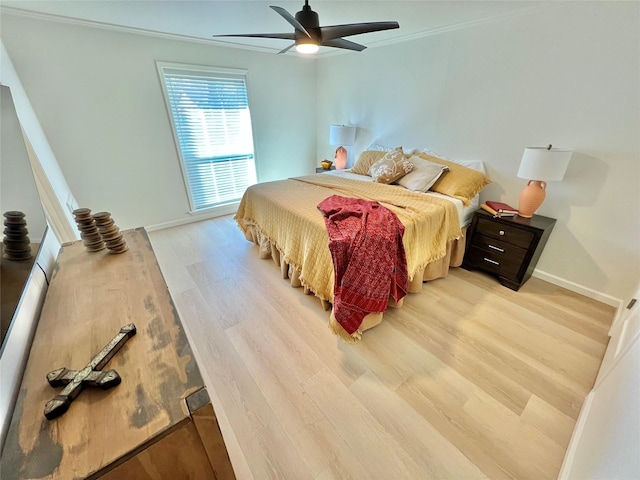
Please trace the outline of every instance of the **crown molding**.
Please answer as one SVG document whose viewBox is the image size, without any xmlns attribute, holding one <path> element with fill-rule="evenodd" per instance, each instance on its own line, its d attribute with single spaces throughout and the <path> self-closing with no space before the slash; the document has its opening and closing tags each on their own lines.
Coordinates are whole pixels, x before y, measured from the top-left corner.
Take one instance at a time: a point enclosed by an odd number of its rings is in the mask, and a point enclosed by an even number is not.
<svg viewBox="0 0 640 480">
<path fill-rule="evenodd" d="M 0 5 L 0 14 L 8 14 L 41 20 L 87 27 L 164 39 L 181 41 L 212 46 L 247 50 L 264 53 L 277 54 L 281 48 L 255 46 L 235 42 L 231 40 L 218 40 L 186 35 L 170 33 L 135 27 L 131 27 L 108 23 L 39 12 L 13 7 Z M 367 44 L 367 49 L 375 48 L 407 42 L 427 37 L 434 36 L 487 24 L 504 21 L 530 14 L 535 11 L 540 11 L 563 6 L 566 2 L 546 2 L 512 12 L 429 29 L 405 35 L 401 35 L 390 39 L 374 41 Z M 292 48 L 286 55 L 293 55 L 304 58 L 320 58 L 350 53 L 347 50 L 328 48 L 326 51 L 321 51 L 313 56 L 296 53 Z"/>
<path fill-rule="evenodd" d="M 397 36 L 391 39 L 374 41 L 367 44 L 367 48 L 374 48 L 407 42 L 427 37 L 440 35 L 455 31 L 467 29 L 482 25 L 500 22 L 527 15 L 534 12 L 561 7 L 566 2 L 555 2 L 542 4 L 533 5 L 523 9 L 498 15 L 453 24 L 445 26 L 426 29 L 422 31 L 404 35 Z M 318 56 L 330 56 L 344 53 L 336 49 L 331 49 L 334 51 L 323 53 Z"/>
<path fill-rule="evenodd" d="M 171 40 L 181 41 L 219 47 L 238 48 L 265 53 L 277 52 L 281 49 L 240 44 L 232 42 L 222 41 L 187 35 L 169 33 L 135 27 L 131 27 L 91 20 L 81 19 L 33 11 L 0 5 L 0 15 L 7 14 L 40 20 L 92 28 L 97 28 L 105 30 Z"/>
</svg>

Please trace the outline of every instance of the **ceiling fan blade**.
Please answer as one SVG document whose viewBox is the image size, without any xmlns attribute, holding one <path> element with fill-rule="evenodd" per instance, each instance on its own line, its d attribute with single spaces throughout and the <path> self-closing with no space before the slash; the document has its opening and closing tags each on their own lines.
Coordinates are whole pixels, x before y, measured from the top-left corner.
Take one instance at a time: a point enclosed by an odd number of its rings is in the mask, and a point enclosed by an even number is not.
<svg viewBox="0 0 640 480">
<path fill-rule="evenodd" d="M 324 41 L 320 44 L 323 46 L 346 49 L 350 50 L 361 51 L 367 48 L 366 46 L 347 40 L 340 38 L 334 39 L 328 41 Z"/>
<path fill-rule="evenodd" d="M 282 7 L 274 6 L 269 6 L 278 13 L 290 23 L 295 29 L 300 31 L 304 33 L 307 37 L 312 38 L 310 33 L 306 29 L 298 20 Z"/>
<path fill-rule="evenodd" d="M 294 43 L 290 45 L 278 52 L 277 54 L 282 54 L 286 52 L 290 49 L 295 46 L 295 43 Z"/>
<path fill-rule="evenodd" d="M 326 26 L 320 27 L 322 42 L 342 37 L 391 29 L 399 28 L 398 22 L 392 21 L 386 22 L 375 22 L 359 23 L 340 25 Z"/>
<path fill-rule="evenodd" d="M 318 14 L 311 9 L 309 1 L 305 0 L 305 4 L 299 12 L 294 16 L 282 7 L 271 5 L 270 7 L 294 27 L 294 33 L 258 34 L 231 34 L 213 35 L 214 38 L 227 37 L 267 38 L 293 40 L 294 44 L 290 45 L 279 52 L 281 55 L 289 50 L 296 45 L 301 52 L 303 47 L 311 47 L 307 44 L 319 45 L 356 51 L 363 51 L 367 46 L 343 39 L 343 37 L 399 28 L 398 22 L 391 21 L 356 23 L 326 26 L 319 26 Z"/>
<path fill-rule="evenodd" d="M 231 34 L 213 35 L 214 38 L 219 37 L 245 37 L 266 38 L 270 38 L 291 40 L 295 40 L 295 33 L 277 33 L 275 34 Z"/>
</svg>

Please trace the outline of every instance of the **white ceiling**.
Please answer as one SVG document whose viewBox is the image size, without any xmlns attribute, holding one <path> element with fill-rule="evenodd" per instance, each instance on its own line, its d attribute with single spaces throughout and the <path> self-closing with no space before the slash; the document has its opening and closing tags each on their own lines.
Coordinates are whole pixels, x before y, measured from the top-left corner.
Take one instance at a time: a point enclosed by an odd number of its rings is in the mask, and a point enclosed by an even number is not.
<svg viewBox="0 0 640 480">
<path fill-rule="evenodd" d="M 72 22 L 99 25 L 103 27 L 182 37 L 219 45 L 227 45 L 276 52 L 289 45 L 291 41 L 275 39 L 211 38 L 215 34 L 242 33 L 290 33 L 294 30 L 284 19 L 268 6 L 275 5 L 282 7 L 293 15 L 303 6 L 304 0 L 236 0 L 228 1 L 206 0 L 0 0 L 1 12 L 29 15 Z M 348 39 L 370 47 L 397 42 L 523 13 L 528 10 L 542 8 L 563 3 L 557 0 L 541 1 L 502 0 L 498 1 L 469 0 L 465 1 L 447 0 L 424 1 L 418 0 L 405 1 L 363 0 L 354 1 L 340 0 L 310 0 L 310 7 L 319 14 L 321 26 L 338 24 L 396 20 L 400 25 L 399 29 L 353 36 Z M 319 55 L 337 51 L 323 46 Z"/>
</svg>

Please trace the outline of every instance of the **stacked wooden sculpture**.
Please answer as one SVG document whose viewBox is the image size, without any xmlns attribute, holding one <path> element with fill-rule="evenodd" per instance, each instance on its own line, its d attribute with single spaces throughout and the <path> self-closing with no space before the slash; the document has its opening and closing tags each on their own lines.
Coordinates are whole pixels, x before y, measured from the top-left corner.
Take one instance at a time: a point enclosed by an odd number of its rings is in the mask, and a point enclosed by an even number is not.
<svg viewBox="0 0 640 480">
<path fill-rule="evenodd" d="M 95 224 L 95 221 L 89 208 L 80 208 L 73 211 L 74 217 L 81 235 L 84 244 L 87 251 L 94 252 L 99 251 L 105 248 L 105 245 L 101 237 Z"/>
<path fill-rule="evenodd" d="M 122 233 L 116 225 L 109 212 L 100 212 L 93 215 L 94 220 L 102 239 L 111 253 L 122 253 L 128 250 L 128 247 Z"/>
<path fill-rule="evenodd" d="M 122 253 L 128 250 L 125 239 L 119 229 L 116 225 L 109 212 L 100 212 L 92 215 L 90 209 L 86 208 L 80 208 L 73 211 L 76 222 L 81 233 L 81 237 L 87 250 L 93 252 L 102 250 L 106 247 L 111 253 Z"/>
<path fill-rule="evenodd" d="M 25 213 L 18 211 L 9 211 L 4 213 L 5 218 L 4 223 L 5 228 L 3 233 L 5 234 L 3 241 L 4 258 L 11 260 L 26 260 L 32 257 L 30 243 L 28 235 L 28 230 L 26 227 Z"/>
</svg>

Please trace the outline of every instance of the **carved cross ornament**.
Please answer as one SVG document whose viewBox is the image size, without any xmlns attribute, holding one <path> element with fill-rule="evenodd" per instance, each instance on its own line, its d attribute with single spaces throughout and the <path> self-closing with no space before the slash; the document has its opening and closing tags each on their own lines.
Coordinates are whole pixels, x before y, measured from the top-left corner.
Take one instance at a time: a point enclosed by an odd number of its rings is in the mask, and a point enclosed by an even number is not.
<svg viewBox="0 0 640 480">
<path fill-rule="evenodd" d="M 46 376 L 49 383 L 52 387 L 65 386 L 61 393 L 57 395 L 45 405 L 44 416 L 50 420 L 57 418 L 68 410 L 73 400 L 78 396 L 85 386 L 98 387 L 105 390 L 120 384 L 122 377 L 114 370 L 101 371 L 101 370 L 119 350 L 129 338 L 136 334 L 135 324 L 131 323 L 122 327 L 117 335 L 80 371 L 70 370 L 64 367 L 49 372 Z"/>
</svg>

